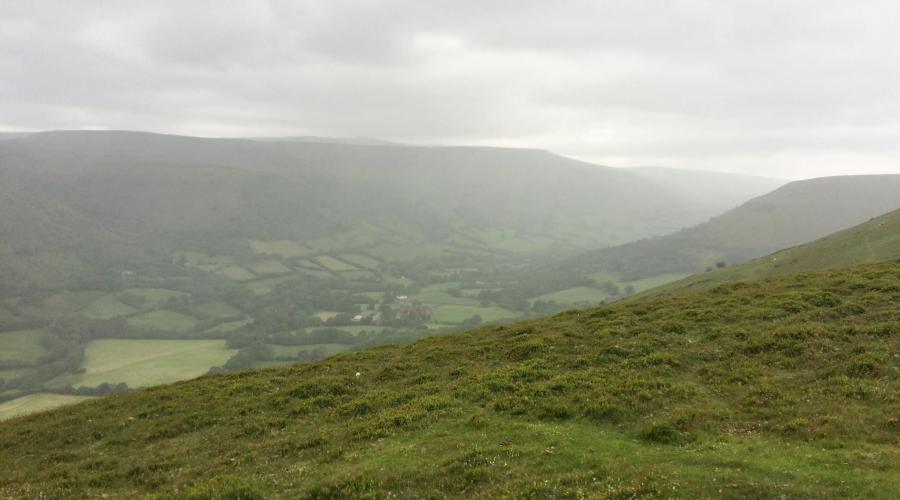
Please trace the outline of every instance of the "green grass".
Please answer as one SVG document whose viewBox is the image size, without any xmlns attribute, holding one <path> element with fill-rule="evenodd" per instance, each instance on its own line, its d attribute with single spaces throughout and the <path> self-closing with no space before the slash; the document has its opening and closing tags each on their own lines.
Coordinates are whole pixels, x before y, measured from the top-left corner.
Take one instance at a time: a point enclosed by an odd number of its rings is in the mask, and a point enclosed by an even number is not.
<svg viewBox="0 0 900 500">
<path fill-rule="evenodd" d="M 440 304 L 432 307 L 432 321 L 437 323 L 452 324 L 459 323 L 475 315 L 479 315 L 484 322 L 497 321 L 495 320 L 510 319 L 516 317 L 518 313 L 499 307 L 489 307 L 471 306 L 447 304 Z"/>
<path fill-rule="evenodd" d="M 45 335 L 45 330 L 41 329 L 34 329 L 9 332 L 0 332 L 0 361 L 22 361 L 26 363 L 32 364 L 37 362 L 41 356 L 47 354 L 47 350 L 43 346 L 40 341 L 41 337 Z"/>
<path fill-rule="evenodd" d="M 118 300 L 114 294 L 108 294 L 96 300 L 82 310 L 82 314 L 87 317 L 93 319 L 109 319 L 132 314 L 138 310 Z"/>
<path fill-rule="evenodd" d="M 535 297 L 533 300 L 553 301 L 559 303 L 591 303 L 596 304 L 608 299 L 611 297 L 608 293 L 601 290 L 587 287 L 575 287 Z"/>
<path fill-rule="evenodd" d="M 340 314 L 342 314 L 340 312 L 330 311 L 319 311 L 314 315 L 317 317 L 321 320 L 324 321 L 335 317 Z"/>
<path fill-rule="evenodd" d="M 248 264 L 247 267 L 255 274 L 260 276 L 269 275 L 274 275 L 290 273 L 291 269 L 287 267 L 279 261 L 271 259 L 268 260 L 258 261 Z"/>
<path fill-rule="evenodd" d="M 165 310 L 155 310 L 135 316 L 129 317 L 127 320 L 128 325 L 132 327 L 166 331 L 185 332 L 189 331 L 196 325 L 197 320 L 191 316 L 173 311 Z"/>
<path fill-rule="evenodd" d="M 367 255 L 355 253 L 348 253 L 337 256 L 343 260 L 359 267 L 369 269 L 375 269 L 379 267 L 380 263 L 379 261 Z"/>
<path fill-rule="evenodd" d="M 61 406 L 70 405 L 95 398 L 90 397 L 45 393 L 35 393 L 0 404 L 0 420 L 4 420 L 16 417 L 53 409 Z"/>
<path fill-rule="evenodd" d="M 130 387 L 144 387 L 194 378 L 204 374 L 212 367 L 223 365 L 236 351 L 228 349 L 224 341 L 214 340 L 144 340 L 104 339 L 90 342 L 85 351 L 85 358 L 82 366 L 84 373 L 66 377 L 56 381 L 57 385 L 70 384 L 77 387 L 82 386 L 95 387 L 103 383 L 115 384 L 125 382 Z"/>
<path fill-rule="evenodd" d="M 229 279 L 236 281 L 245 281 L 254 279 L 257 277 L 245 268 L 237 265 L 232 265 L 217 270 L 218 273 L 221 274 Z"/>
<path fill-rule="evenodd" d="M 0 496 L 134 497 L 146 494 L 187 498 L 388 498 L 583 498 L 897 498 L 900 494 L 900 337 L 900 261 L 681 292 L 647 302 L 619 303 L 542 319 L 427 338 L 411 345 L 379 347 L 279 369 L 211 376 L 8 421 L 0 425 Z"/>
<path fill-rule="evenodd" d="M 174 298 L 176 299 L 189 296 L 186 292 L 161 288 L 129 288 L 120 293 L 118 297 L 129 296 L 134 296 L 142 298 L 147 307 L 159 307 L 165 304 L 169 299 Z"/>
<path fill-rule="evenodd" d="M 783 250 L 768 256 L 742 264 L 695 275 L 650 290 L 647 294 L 656 294 L 683 288 L 707 288 L 730 282 L 789 274 L 804 271 L 827 269 L 900 258 L 900 210 L 896 210 L 849 229 L 834 234 L 807 244 Z"/>
<path fill-rule="evenodd" d="M 356 267 L 347 263 L 330 256 L 324 255 L 315 258 L 318 263 L 323 267 L 334 272 L 353 271 L 357 270 Z"/>
<path fill-rule="evenodd" d="M 352 345 L 344 344 L 316 344 L 297 346 L 287 346 L 270 344 L 269 346 L 276 357 L 290 357 L 295 356 L 300 353 L 307 353 L 316 350 L 324 351 L 327 356 L 352 349 Z"/>
</svg>

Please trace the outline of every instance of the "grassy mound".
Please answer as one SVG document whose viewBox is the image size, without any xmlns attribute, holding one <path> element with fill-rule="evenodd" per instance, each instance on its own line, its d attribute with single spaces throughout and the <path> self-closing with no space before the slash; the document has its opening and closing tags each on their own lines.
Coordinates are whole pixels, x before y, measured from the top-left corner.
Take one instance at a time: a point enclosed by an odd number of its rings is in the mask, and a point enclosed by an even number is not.
<svg viewBox="0 0 900 500">
<path fill-rule="evenodd" d="M 95 401 L 0 423 L 0 496 L 82 495 L 260 498 L 543 496 L 676 497 L 900 497 L 900 267 L 900 261 L 830 271 L 799 274 L 557 315 L 551 318 L 431 338 L 406 346 L 387 346 L 287 368 L 214 376 Z"/>
</svg>

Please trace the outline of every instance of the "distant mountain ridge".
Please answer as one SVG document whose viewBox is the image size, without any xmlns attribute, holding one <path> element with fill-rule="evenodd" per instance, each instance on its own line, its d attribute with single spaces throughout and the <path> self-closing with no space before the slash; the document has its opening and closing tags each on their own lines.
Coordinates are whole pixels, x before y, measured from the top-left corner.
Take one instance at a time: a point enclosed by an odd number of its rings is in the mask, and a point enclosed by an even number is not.
<svg viewBox="0 0 900 500">
<path fill-rule="evenodd" d="M 652 296 L 671 291 L 698 288 L 706 288 L 727 283 L 784 275 L 800 272 L 839 268 L 875 262 L 900 259 L 900 210 L 895 210 L 854 227 L 844 230 L 809 243 L 790 248 L 741 264 L 698 274 L 647 291 L 641 296 Z"/>
<path fill-rule="evenodd" d="M 602 270 L 617 273 L 628 281 L 666 274 L 690 274 L 703 271 L 707 268 L 744 262 L 784 248 L 806 243 L 852 226 L 900 207 L 900 174 L 829 177 L 792 182 L 699 225 L 667 235 L 634 242 L 577 256 L 554 268 L 561 271 L 584 273 Z"/>
<path fill-rule="evenodd" d="M 18 268 L 17 279 L 29 280 L 28 269 L 41 265 L 48 276 L 65 261 L 111 260 L 135 245 L 165 261 L 172 249 L 197 244 L 244 244 L 251 238 L 305 241 L 356 226 L 401 226 L 432 242 L 448 241 L 457 226 L 498 227 L 540 242 L 548 250 L 570 251 L 611 245 L 666 232 L 704 220 L 715 213 L 708 204 L 672 190 L 666 185 L 619 169 L 596 166 L 537 150 L 478 147 L 396 147 L 310 142 L 196 138 L 136 132 L 104 131 L 60 131 L 33 134 L 0 142 L 0 172 L 36 203 L 46 199 L 67 214 L 35 226 L 51 235 L 84 226 L 83 234 L 101 234 L 88 252 L 68 252 L 63 260 L 47 258 L 58 251 L 57 245 L 23 247 L 17 234 L 29 224 L 25 212 L 0 235 L 9 247 L 2 266 Z M 31 261 L 34 265 L 11 265 L 12 260 Z M 51 241 L 51 236 L 34 237 L 33 241 Z"/>
</svg>

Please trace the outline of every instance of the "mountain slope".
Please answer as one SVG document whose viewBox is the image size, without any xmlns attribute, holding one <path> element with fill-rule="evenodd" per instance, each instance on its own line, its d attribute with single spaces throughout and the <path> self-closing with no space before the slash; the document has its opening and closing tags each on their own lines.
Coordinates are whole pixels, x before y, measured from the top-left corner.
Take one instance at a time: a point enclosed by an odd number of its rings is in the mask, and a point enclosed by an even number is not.
<svg viewBox="0 0 900 500">
<path fill-rule="evenodd" d="M 900 210 L 896 210 L 849 229 L 834 234 L 810 243 L 786 249 L 746 263 L 691 276 L 645 292 L 642 296 L 651 296 L 663 292 L 687 288 L 701 287 L 706 288 L 726 283 L 758 278 L 789 274 L 799 272 L 844 267 L 871 262 L 900 259 Z"/>
<path fill-rule="evenodd" d="M 693 274 L 722 262 L 729 264 L 739 263 L 785 248 L 808 242 L 854 225 L 900 207 L 900 175 L 872 175 L 821 178 L 790 183 L 768 194 L 754 199 L 703 224 L 668 235 L 587 253 L 558 266 L 557 271 L 571 268 L 570 272 L 587 273 L 602 271 L 617 273 L 626 281 L 673 273 Z"/>
<path fill-rule="evenodd" d="M 490 148 L 384 146 L 192 138 L 130 132 L 71 131 L 33 134 L 0 142 L 0 170 L 38 203 L 45 199 L 89 223 L 158 257 L 157 262 L 169 262 L 173 251 L 192 247 L 245 249 L 249 239 L 307 241 L 364 226 L 389 240 L 398 232 L 416 235 L 413 241 L 485 248 L 484 239 L 465 231 L 469 228 L 514 234 L 545 254 L 606 246 L 675 230 L 713 215 L 709 206 L 660 184 L 622 170 L 581 163 L 542 151 Z M 68 274 L 64 266 L 54 269 L 49 259 L 47 273 Z M 54 252 L 49 246 L 34 251 Z M 78 253 L 71 260 L 87 260 Z M 76 232 L 79 224 L 66 224 Z"/>
<path fill-rule="evenodd" d="M 900 496 L 900 311 L 900 261 L 742 283 L 640 303 L 618 304 L 534 321 L 430 338 L 407 346 L 387 346 L 284 369 L 211 376 L 0 423 L 0 496 L 139 496 L 146 493 L 184 497 L 285 498 L 388 497 L 601 496 L 863 498 Z"/>
</svg>

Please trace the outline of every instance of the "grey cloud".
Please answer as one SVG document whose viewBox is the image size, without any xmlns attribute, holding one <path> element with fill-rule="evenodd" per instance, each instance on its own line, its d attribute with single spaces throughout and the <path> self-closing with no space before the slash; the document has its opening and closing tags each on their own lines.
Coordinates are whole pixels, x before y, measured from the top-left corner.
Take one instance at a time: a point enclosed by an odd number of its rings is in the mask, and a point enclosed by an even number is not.
<svg viewBox="0 0 900 500">
<path fill-rule="evenodd" d="M 782 1 L 623 1 L 598 2 L 478 1 L 330 1 L 326 2 L 198 1 L 40 1 L 3 3 L 0 19 L 0 130 L 104 127 L 216 136 L 301 134 L 374 137 L 421 143 L 462 143 L 541 147 L 588 160 L 617 165 L 663 164 L 801 177 L 856 172 L 899 172 L 900 89 L 900 5 L 894 2 Z"/>
</svg>

